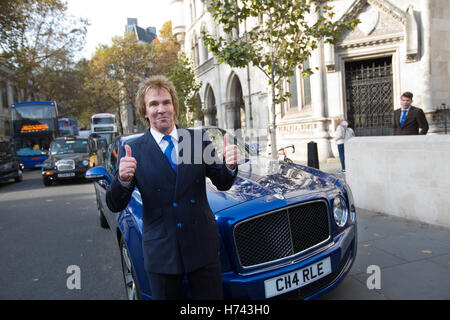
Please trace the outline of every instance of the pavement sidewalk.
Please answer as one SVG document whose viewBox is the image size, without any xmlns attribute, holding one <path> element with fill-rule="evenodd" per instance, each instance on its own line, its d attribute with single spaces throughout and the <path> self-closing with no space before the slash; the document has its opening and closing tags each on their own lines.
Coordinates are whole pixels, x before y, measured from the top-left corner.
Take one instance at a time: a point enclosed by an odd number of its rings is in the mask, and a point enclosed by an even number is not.
<svg viewBox="0 0 450 320">
<path fill-rule="evenodd" d="M 353 266 L 348 275 L 336 289 L 321 298 L 324 299 L 336 299 L 340 300 L 355 299 L 409 299 L 419 299 L 423 300 L 436 299 L 450 299 L 450 229 L 388 215 L 371 212 L 363 209 L 357 209 L 358 231 L 358 247 L 357 257 Z M 373 268 L 368 266 L 377 266 L 380 271 L 380 289 L 369 289 L 367 284 L 373 284 Z"/>
<path fill-rule="evenodd" d="M 428 224 L 391 215 L 377 213 L 358 208 L 357 212 L 358 232 L 358 247 L 357 256 L 352 268 L 347 276 L 339 286 L 320 299 L 328 299 L 345 300 L 353 299 L 360 300 L 376 300 L 405 299 L 409 300 L 450 299 L 450 228 Z M 331 159 L 318 165 L 320 170 L 345 178 L 345 173 L 338 173 L 341 169 L 339 159 Z M 374 267 L 380 269 L 380 289 L 369 289 L 368 285 L 373 284 Z M 306 163 L 297 162 L 306 165 Z"/>
<path fill-rule="evenodd" d="M 327 160 L 329 161 L 320 162 L 319 165 L 319 169 L 327 173 L 343 175 L 343 174 L 338 172 L 341 170 L 341 167 L 339 159 L 333 158 L 329 159 Z M 307 166 L 307 161 L 294 161 L 295 163 Z"/>
</svg>

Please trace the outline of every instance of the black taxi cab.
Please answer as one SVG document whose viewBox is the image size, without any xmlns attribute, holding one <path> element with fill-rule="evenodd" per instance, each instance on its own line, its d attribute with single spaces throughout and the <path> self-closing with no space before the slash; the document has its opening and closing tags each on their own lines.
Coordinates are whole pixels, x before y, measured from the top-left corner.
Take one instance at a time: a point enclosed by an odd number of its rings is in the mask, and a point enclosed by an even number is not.
<svg viewBox="0 0 450 320">
<path fill-rule="evenodd" d="M 23 177 L 23 173 L 24 167 L 16 153 L 9 142 L 5 140 L 0 140 L 0 181 L 7 181 L 13 178 L 17 182 L 22 181 Z"/>
<path fill-rule="evenodd" d="M 49 158 L 43 163 L 42 172 L 43 183 L 45 186 L 49 186 L 54 182 L 59 180 L 78 179 L 84 179 L 84 174 L 90 166 L 90 149 L 87 137 L 67 136 L 55 139 L 50 145 Z"/>
</svg>

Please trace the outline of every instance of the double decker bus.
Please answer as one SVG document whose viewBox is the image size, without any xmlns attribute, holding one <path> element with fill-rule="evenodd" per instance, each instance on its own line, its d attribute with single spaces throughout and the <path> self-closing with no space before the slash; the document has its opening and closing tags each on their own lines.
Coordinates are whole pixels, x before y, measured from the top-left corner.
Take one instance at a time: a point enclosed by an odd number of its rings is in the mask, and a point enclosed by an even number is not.
<svg viewBox="0 0 450 320">
<path fill-rule="evenodd" d="M 58 121 L 58 109 L 59 105 L 53 101 L 30 101 L 26 102 L 16 103 L 11 105 L 11 113 L 10 118 L 12 139 L 16 152 L 25 168 L 30 168 L 41 167 L 43 162 L 48 158 L 48 152 L 50 144 L 59 134 Z"/>
<path fill-rule="evenodd" d="M 67 118 L 60 118 L 58 119 L 59 135 L 62 136 L 70 136 L 74 135 L 75 136 L 79 135 L 79 131 L 78 122 L 76 117 L 71 117 Z"/>
<path fill-rule="evenodd" d="M 91 134 L 96 134 L 102 137 L 107 139 L 108 145 L 114 137 L 118 135 L 118 125 L 115 114 L 105 113 L 98 113 L 100 114 L 95 114 L 91 116 Z"/>
</svg>

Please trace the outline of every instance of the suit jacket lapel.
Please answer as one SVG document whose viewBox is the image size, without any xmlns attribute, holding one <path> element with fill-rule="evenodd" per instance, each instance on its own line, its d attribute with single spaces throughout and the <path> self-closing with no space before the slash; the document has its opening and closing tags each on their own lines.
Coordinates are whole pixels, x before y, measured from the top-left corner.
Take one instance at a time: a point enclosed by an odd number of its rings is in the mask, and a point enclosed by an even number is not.
<svg viewBox="0 0 450 320">
<path fill-rule="evenodd" d="M 401 109 L 397 109 L 394 113 L 394 118 L 395 120 L 393 121 L 396 121 L 398 127 L 401 128 L 400 120 L 401 114 Z"/>
</svg>

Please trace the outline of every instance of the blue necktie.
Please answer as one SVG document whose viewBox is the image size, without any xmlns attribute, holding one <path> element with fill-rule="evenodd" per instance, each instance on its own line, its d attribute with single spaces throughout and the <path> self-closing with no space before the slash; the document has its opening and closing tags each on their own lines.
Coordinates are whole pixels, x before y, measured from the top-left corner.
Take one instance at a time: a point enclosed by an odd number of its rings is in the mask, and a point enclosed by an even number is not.
<svg viewBox="0 0 450 320">
<path fill-rule="evenodd" d="M 402 110 L 402 112 L 400 122 L 401 127 L 403 127 L 404 122 L 406 117 L 406 110 Z"/>
<path fill-rule="evenodd" d="M 175 147 L 171 137 L 170 135 L 166 135 L 162 138 L 167 141 L 168 141 L 168 145 L 165 150 L 164 153 L 172 167 L 176 174 L 177 170 L 177 164 L 173 161 L 172 157 L 172 153 L 173 153 Z"/>
</svg>

